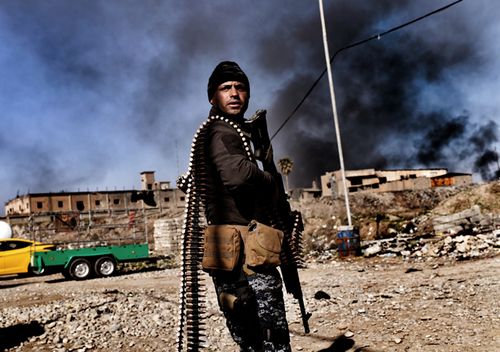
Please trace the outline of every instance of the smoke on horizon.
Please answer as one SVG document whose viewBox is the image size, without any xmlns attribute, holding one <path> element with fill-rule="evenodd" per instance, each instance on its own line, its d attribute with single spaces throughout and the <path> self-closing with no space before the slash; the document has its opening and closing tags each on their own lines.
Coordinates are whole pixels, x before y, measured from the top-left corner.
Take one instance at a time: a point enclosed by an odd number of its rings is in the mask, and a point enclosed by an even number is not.
<svg viewBox="0 0 500 352">
<path fill-rule="evenodd" d="M 271 135 L 289 114 L 325 67 L 324 53 L 317 3 L 298 0 L 283 2 L 234 3 L 229 1 L 184 3 L 169 1 L 72 2 L 53 0 L 47 3 L 6 1 L 0 3 L 0 33 L 3 43 L 0 53 L 0 105 L 2 109 L 0 136 L 0 178 L 2 203 L 17 193 L 121 187 L 131 188 L 138 183 L 141 170 L 156 170 L 158 180 L 173 180 L 187 168 L 189 150 L 193 134 L 210 109 L 205 93 L 208 76 L 219 61 L 230 59 L 238 62 L 249 77 L 252 87 L 249 115 L 258 108 L 267 108 Z M 342 52 L 334 59 L 333 68 L 341 134 L 346 169 L 446 167 L 451 171 L 476 173 L 484 180 L 494 179 L 498 170 L 500 80 L 498 3 L 492 0 L 462 1 L 445 11 L 382 38 Z M 295 116 L 273 141 L 276 160 L 287 155 L 295 162 L 289 181 L 292 187 L 307 187 L 324 173 L 338 168 L 338 157 L 327 80 L 325 76 Z M 415 18 L 446 4 L 449 0 L 393 1 L 334 0 L 325 4 L 330 52 Z M 220 14 L 227 14 L 228 5 L 234 10 L 221 21 Z"/>
<path fill-rule="evenodd" d="M 497 166 L 493 146 L 499 141 L 498 116 L 484 116 L 465 103 L 467 90 L 463 78 L 467 73 L 476 74 L 490 60 L 480 48 L 482 44 L 477 39 L 477 24 L 465 22 L 460 9 L 452 9 L 375 41 L 341 52 L 334 61 L 333 67 L 345 167 L 349 169 L 378 168 L 446 167 L 452 172 L 478 172 L 484 181 L 494 179 Z M 326 74 L 321 83 L 286 127 L 286 142 L 282 143 L 285 154 L 294 156 L 295 168 L 291 175 L 295 184 L 306 186 L 326 171 L 339 168 L 336 140 L 334 131 Z M 335 17 L 333 5 L 329 9 L 329 17 L 333 25 L 328 37 L 334 40 L 332 53 L 339 48 L 404 22 L 383 22 L 388 13 L 408 12 L 411 2 L 406 1 L 397 5 L 387 3 L 385 7 L 378 3 L 364 3 L 361 11 L 355 12 L 345 7 L 347 14 L 341 18 Z M 316 65 L 305 65 L 305 69 L 298 70 L 279 91 L 273 105 L 280 116 L 286 116 L 323 69 L 316 61 Z M 318 49 L 299 53 L 302 62 L 314 62 L 313 57 L 303 58 L 308 53 L 317 53 Z M 298 35 L 289 40 L 301 38 L 306 41 L 311 38 Z M 447 30 L 438 29 L 436 21 Z M 299 48 L 308 44 L 295 43 Z M 400 16 L 408 20 L 412 18 Z"/>
</svg>

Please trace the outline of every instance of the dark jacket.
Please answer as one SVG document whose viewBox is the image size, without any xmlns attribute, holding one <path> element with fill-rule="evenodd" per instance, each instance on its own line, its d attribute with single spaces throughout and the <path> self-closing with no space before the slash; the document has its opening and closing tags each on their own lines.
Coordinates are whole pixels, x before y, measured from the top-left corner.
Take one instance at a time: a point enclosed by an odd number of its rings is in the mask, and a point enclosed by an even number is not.
<svg viewBox="0 0 500 352">
<path fill-rule="evenodd" d="M 207 194 L 205 208 L 208 224 L 227 224 L 246 225 L 253 219 L 265 222 L 266 205 L 268 206 L 275 186 L 272 176 L 267 172 L 260 170 L 256 162 L 249 159 L 241 137 L 234 127 L 223 121 L 216 121 L 210 124 L 206 144 L 205 155 L 208 167 Z M 243 131 L 245 127 L 243 119 L 233 119 Z"/>
</svg>

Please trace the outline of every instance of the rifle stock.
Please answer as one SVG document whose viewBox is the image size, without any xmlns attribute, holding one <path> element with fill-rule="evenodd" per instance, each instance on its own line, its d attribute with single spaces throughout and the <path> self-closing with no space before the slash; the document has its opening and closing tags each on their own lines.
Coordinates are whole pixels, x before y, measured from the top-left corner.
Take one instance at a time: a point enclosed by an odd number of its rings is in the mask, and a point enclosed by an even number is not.
<svg viewBox="0 0 500 352">
<path fill-rule="evenodd" d="M 283 231 L 285 235 L 281 257 L 281 263 L 280 267 L 286 289 L 288 293 L 293 295 L 298 301 L 305 333 L 309 333 L 309 327 L 308 320 L 312 314 L 306 311 L 298 271 L 297 263 L 299 259 L 300 244 L 295 242 L 294 233 L 299 240 L 303 227 L 300 211 L 292 211 L 285 190 L 281 174 L 278 171 L 272 157 L 272 149 L 267 128 L 266 114 L 266 110 L 258 110 L 248 121 L 251 131 L 253 144 L 256 158 L 262 162 L 265 171 L 271 173 L 279 190 L 279 194 L 273 214 L 273 225 Z"/>
</svg>

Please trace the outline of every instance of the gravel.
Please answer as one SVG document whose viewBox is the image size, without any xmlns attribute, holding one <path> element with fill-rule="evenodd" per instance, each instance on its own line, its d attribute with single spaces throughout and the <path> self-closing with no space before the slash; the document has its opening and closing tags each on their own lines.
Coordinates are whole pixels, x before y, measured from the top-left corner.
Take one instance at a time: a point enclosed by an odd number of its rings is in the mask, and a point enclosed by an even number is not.
<svg viewBox="0 0 500 352">
<path fill-rule="evenodd" d="M 495 257 L 457 262 L 446 258 L 431 258 L 408 260 L 393 258 L 334 257 L 326 261 L 310 261 L 300 272 L 307 309 L 313 314 L 310 320 L 311 334 L 304 335 L 298 306 L 291 296 L 285 295 L 293 351 L 469 351 L 500 350 L 500 312 L 498 304 L 500 258 Z M 14 351 L 175 351 L 179 272 L 176 268 L 124 274 L 115 277 L 80 281 L 66 281 L 58 274 L 29 278 L 7 277 L 0 278 L 0 349 Z M 208 282 L 206 313 L 207 351 L 238 351 L 228 333 L 215 301 L 212 286 Z"/>
</svg>

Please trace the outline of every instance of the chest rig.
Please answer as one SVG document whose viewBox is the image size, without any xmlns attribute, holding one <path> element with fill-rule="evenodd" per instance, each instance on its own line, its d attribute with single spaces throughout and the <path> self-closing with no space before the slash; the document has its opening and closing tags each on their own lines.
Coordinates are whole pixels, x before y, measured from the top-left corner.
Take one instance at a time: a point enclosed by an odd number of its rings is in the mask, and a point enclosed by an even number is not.
<svg viewBox="0 0 500 352">
<path fill-rule="evenodd" d="M 242 144 L 249 160 L 255 161 L 251 148 L 249 138 L 239 125 L 229 119 L 219 116 L 211 116 L 201 125 L 195 134 L 192 141 L 188 172 L 177 180 L 178 188 L 186 193 L 186 201 L 181 238 L 181 251 L 180 255 L 181 275 L 181 280 L 179 292 L 179 313 L 177 335 L 177 351 L 197 351 L 204 347 L 204 320 L 205 314 L 204 305 L 206 289 L 203 278 L 204 274 L 201 267 L 201 263 L 203 255 L 203 233 L 206 226 L 204 215 L 207 185 L 209 178 L 205 149 L 207 144 L 211 124 L 218 121 L 222 121 L 235 129 L 241 139 Z"/>
</svg>

